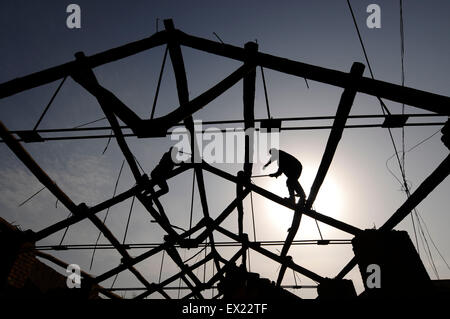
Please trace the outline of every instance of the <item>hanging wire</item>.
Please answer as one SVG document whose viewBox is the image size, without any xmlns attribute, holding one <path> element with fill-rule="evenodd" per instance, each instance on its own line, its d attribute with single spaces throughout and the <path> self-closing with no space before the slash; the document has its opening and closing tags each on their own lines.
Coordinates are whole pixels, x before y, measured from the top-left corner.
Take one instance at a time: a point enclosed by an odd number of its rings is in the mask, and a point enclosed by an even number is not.
<svg viewBox="0 0 450 319">
<path fill-rule="evenodd" d="M 391 129 L 388 127 L 389 136 L 394 149 L 395 154 L 400 170 L 402 178 L 402 182 L 401 183 L 408 198 L 410 197 L 410 193 L 408 184 L 403 164 L 399 157 L 399 153 L 396 146 L 392 133 Z M 353 11 L 349 0 L 347 0 L 347 3 L 352 16 L 353 20 L 358 36 L 361 46 L 363 50 L 364 54 L 372 79 L 374 79 L 373 73 L 361 35 L 359 31 Z M 401 9 L 401 40 L 402 42 L 401 47 L 401 51 L 402 64 L 403 64 L 404 60 L 404 43 L 403 20 L 403 8 L 402 3 L 400 3 Z M 414 214 L 418 215 L 417 214 L 417 210 L 415 208 L 411 214 L 412 227 L 413 227 L 417 250 L 420 257 L 420 250 L 418 242 L 418 238 L 414 218 Z M 383 101 L 378 97 L 377 97 L 380 103 L 383 114 L 385 114 L 385 110 L 390 116 L 390 113 Z M 435 270 L 432 254 L 430 260 L 431 267 Z M 402 67 L 402 82 L 404 85 L 404 64 Z M 429 247 L 426 240 L 425 241 L 429 252 Z M 404 135 L 402 135 L 402 142 L 404 142 Z M 419 224 L 418 226 L 420 228 L 422 227 Z M 419 229 L 422 231 L 423 234 L 423 229 Z"/>
<path fill-rule="evenodd" d="M 404 1 L 400 0 L 400 39 L 401 65 L 401 83 L 402 87 L 404 86 L 405 82 L 405 78 L 404 57 L 405 55 L 404 36 L 403 11 L 403 2 Z M 405 165 L 405 129 L 403 125 L 402 128 L 402 150 L 403 152 L 402 159 L 403 168 L 406 172 Z M 405 105 L 406 104 L 402 103 L 402 115 L 406 114 L 405 113 Z"/>
<path fill-rule="evenodd" d="M 20 207 L 27 203 L 29 201 L 37 195 L 42 191 L 45 189 L 46 189 L 46 187 L 42 187 L 41 189 L 29 197 L 18 205 L 18 207 Z"/>
<path fill-rule="evenodd" d="M 431 242 L 441 258 L 446 265 L 449 270 L 450 270 L 450 267 L 446 260 L 443 256 L 440 251 L 435 244 L 430 234 L 427 226 L 420 213 L 418 213 L 418 216 L 423 223 L 425 227 L 426 233 L 427 233 L 429 238 L 430 238 Z"/>
<path fill-rule="evenodd" d="M 51 98 L 46 107 L 38 120 L 33 129 L 33 131 L 35 131 L 41 122 L 51 105 L 61 88 L 65 81 L 67 77 L 68 76 L 65 76 L 59 85 Z"/>
<path fill-rule="evenodd" d="M 374 79 L 374 73 L 373 73 L 371 65 L 369 61 L 365 46 L 362 39 L 356 20 L 350 1 L 351 0 L 347 0 L 347 2 L 353 21 L 363 52 L 365 59 L 369 69 L 370 74 L 372 79 Z M 385 114 L 384 111 L 386 111 L 389 115 L 391 114 L 387 107 L 380 97 L 377 97 L 380 103 L 383 114 Z"/>
<path fill-rule="evenodd" d="M 89 268 L 91 271 L 93 263 L 97 245 L 102 233 L 100 231 L 99 233 L 95 243 L 93 252 L 91 258 L 90 264 L 90 268 Z M 122 171 L 125 161 L 126 160 L 123 160 L 121 165 L 117 179 L 115 185 L 113 194 L 113 198 L 115 196 Z M 109 213 L 110 207 L 108 207 L 104 218 L 103 220 L 103 224 L 105 224 L 107 218 Z"/>
<path fill-rule="evenodd" d="M 161 67 L 159 76 L 157 86 L 153 103 L 152 108 L 150 119 L 153 119 L 155 111 L 158 98 L 159 94 L 160 88 L 161 83 L 165 65 L 168 52 L 168 47 L 167 45 L 165 51 L 164 55 L 163 60 Z"/>
</svg>

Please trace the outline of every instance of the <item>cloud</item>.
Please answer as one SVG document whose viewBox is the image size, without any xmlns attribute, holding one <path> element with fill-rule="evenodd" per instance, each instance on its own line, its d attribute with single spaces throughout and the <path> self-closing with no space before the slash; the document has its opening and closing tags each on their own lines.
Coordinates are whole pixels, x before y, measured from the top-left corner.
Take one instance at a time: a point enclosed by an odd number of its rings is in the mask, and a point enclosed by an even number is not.
<svg viewBox="0 0 450 319">
<path fill-rule="evenodd" d="M 12 166 L 7 166 L 0 168 L 0 207 L 2 207 L 2 217 L 28 228 L 36 229 L 43 226 L 47 226 L 52 222 L 67 216 L 59 212 L 55 213 L 55 205 L 56 199 L 46 188 L 21 207 L 17 206 L 44 186 L 22 165 L 16 164 Z M 54 158 L 46 171 L 50 178 L 77 204 L 83 202 L 93 205 L 106 199 L 111 195 L 117 173 L 99 156 L 79 155 L 75 154 L 65 161 L 59 161 Z M 59 204 L 58 211 L 63 205 Z"/>
</svg>

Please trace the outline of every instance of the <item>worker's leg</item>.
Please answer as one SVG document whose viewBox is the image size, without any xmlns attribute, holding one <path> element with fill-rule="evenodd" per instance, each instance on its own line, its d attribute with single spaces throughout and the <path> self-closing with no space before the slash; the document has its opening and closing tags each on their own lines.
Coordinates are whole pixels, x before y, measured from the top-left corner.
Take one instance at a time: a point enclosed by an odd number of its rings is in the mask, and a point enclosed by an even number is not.
<svg viewBox="0 0 450 319">
<path fill-rule="evenodd" d="M 296 190 L 296 195 L 300 196 L 300 198 L 304 200 L 305 198 L 306 200 L 306 195 L 302 187 L 298 181 L 299 180 L 297 180 L 294 186 L 295 192 Z"/>
<path fill-rule="evenodd" d="M 295 179 L 293 179 L 290 177 L 288 177 L 286 181 L 286 183 L 289 193 L 289 200 L 296 202 L 295 201 Z"/>
<path fill-rule="evenodd" d="M 163 179 L 157 182 L 159 183 L 157 184 L 160 188 L 156 193 L 155 191 L 155 196 L 158 197 L 159 197 L 169 192 L 168 184 L 167 183 L 165 179 Z"/>
</svg>

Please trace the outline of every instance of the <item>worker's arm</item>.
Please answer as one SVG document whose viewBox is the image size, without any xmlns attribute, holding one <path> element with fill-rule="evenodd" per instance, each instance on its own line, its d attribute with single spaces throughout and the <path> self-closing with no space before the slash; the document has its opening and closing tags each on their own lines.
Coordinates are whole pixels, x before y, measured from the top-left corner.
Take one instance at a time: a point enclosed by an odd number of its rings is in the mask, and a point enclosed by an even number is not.
<svg viewBox="0 0 450 319">
<path fill-rule="evenodd" d="M 272 161 L 272 156 L 267 163 L 263 166 L 263 170 L 269 165 L 270 165 Z"/>
<path fill-rule="evenodd" d="M 280 167 L 279 167 L 277 171 L 277 172 L 270 174 L 268 175 L 271 177 L 276 177 L 276 178 L 280 176 L 282 173 Z"/>
</svg>

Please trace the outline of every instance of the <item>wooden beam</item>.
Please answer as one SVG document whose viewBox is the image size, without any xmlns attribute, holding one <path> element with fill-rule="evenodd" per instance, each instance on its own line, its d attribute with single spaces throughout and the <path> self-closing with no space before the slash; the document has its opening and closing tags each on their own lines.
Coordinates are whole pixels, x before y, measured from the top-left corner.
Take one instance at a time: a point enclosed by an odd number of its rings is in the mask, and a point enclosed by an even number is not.
<svg viewBox="0 0 450 319">
<path fill-rule="evenodd" d="M 24 164 L 49 191 L 74 215 L 80 215 L 85 216 L 88 209 L 86 205 L 82 204 L 78 206 L 61 190 L 39 166 L 29 154 L 14 137 L 9 132 L 2 122 L 0 122 L 0 135 L 7 145 Z M 121 244 L 110 231 L 96 215 L 93 215 L 88 217 L 93 224 L 97 227 L 123 257 L 126 261 L 131 258 L 126 249 L 123 248 Z M 137 270 L 132 267 L 127 268 L 146 286 L 150 285 L 142 275 Z"/>
<path fill-rule="evenodd" d="M 69 266 L 69 264 L 51 255 L 38 250 L 35 251 L 35 256 L 43 258 L 65 269 Z M 92 286 L 95 290 L 96 289 L 106 296 L 112 299 L 122 299 L 121 297 L 114 293 L 97 284 L 93 284 Z M 81 275 L 91 283 L 92 283 L 93 276 L 81 270 Z"/>
<path fill-rule="evenodd" d="M 273 260 L 282 264 L 285 263 L 287 267 L 292 269 L 309 278 L 320 283 L 325 279 L 323 277 L 307 269 L 296 264 L 290 259 L 284 259 L 277 255 L 263 248 L 256 243 L 251 242 L 247 242 L 248 247 L 260 253 Z M 241 242 L 241 239 L 235 234 L 225 229 L 220 226 L 216 226 L 216 230 L 236 241 Z"/>
<path fill-rule="evenodd" d="M 192 105 L 188 108 L 182 106 L 189 105 L 189 93 L 185 67 L 181 49 L 173 22 L 170 18 L 164 21 L 164 25 L 168 34 L 168 39 L 167 44 L 175 76 L 180 107 L 174 112 L 178 111 L 178 114 L 183 114 L 183 118 L 176 118 L 175 122 L 172 122 L 173 126 L 181 120 L 184 120 L 184 123 L 187 129 L 190 133 L 191 153 L 192 154 L 191 159 L 193 162 L 201 158 L 200 151 L 196 142 L 196 135 L 192 116 L 193 112 Z M 194 167 L 203 213 L 205 218 L 209 218 L 209 212 L 203 174 L 202 170 Z M 208 235 L 210 242 L 212 252 L 217 252 L 215 248 L 213 232 Z M 213 258 L 217 269 L 220 269 L 220 265 L 216 258 Z M 167 116 L 169 117 L 173 116 L 173 112 Z"/>
<path fill-rule="evenodd" d="M 98 213 L 131 197 L 136 195 L 140 191 L 142 190 L 142 185 L 140 184 L 114 197 L 96 205 L 89 208 L 85 216 L 79 215 L 73 215 L 61 221 L 47 227 L 35 233 L 33 237 L 35 241 L 38 241 L 76 223 L 89 217 L 89 215 L 93 215 Z M 184 164 L 174 169 L 168 176 L 169 179 L 183 172 L 192 167 L 192 165 L 188 164 Z"/>
<path fill-rule="evenodd" d="M 286 260 L 287 254 L 291 246 L 299 228 L 301 220 L 302 214 L 302 207 L 298 204 L 295 209 L 292 224 L 290 228 L 286 239 L 281 252 L 279 256 L 283 259 L 281 260 Z M 285 261 L 281 266 L 278 277 L 276 285 L 279 287 L 280 286 L 287 268 L 287 264 Z"/>
<path fill-rule="evenodd" d="M 423 91 L 386 82 L 363 77 L 356 87 L 357 91 L 377 97 L 388 99 L 392 101 L 409 105 L 430 111 L 438 114 L 450 116 L 450 97 L 440 95 Z M 256 57 L 258 65 L 267 68 L 284 73 L 344 88 L 348 87 L 348 82 L 351 81 L 349 74 L 344 72 L 316 66 L 275 56 L 263 53 L 257 53 Z M 192 36 L 177 30 L 179 40 L 182 45 L 210 53 L 240 61 L 245 61 L 245 53 L 242 48 Z"/>
<path fill-rule="evenodd" d="M 412 210 L 435 189 L 441 182 L 445 180 L 450 173 L 450 155 L 448 155 L 442 162 L 420 185 L 407 199 L 397 210 L 379 229 L 381 231 L 387 231 L 392 229 L 400 223 L 405 217 L 409 215 Z"/>
<path fill-rule="evenodd" d="M 356 88 L 359 92 L 424 109 L 438 114 L 450 116 L 450 101 L 449 97 L 381 81 L 363 77 Z M 345 88 L 349 78 L 347 73 L 286 59 L 263 53 L 257 53 L 257 65 L 288 74 L 328 84 Z M 0 99 L 29 89 L 55 81 L 69 75 L 75 66 L 75 62 L 70 62 L 38 72 L 0 84 Z M 93 68 L 166 43 L 167 31 L 161 31 L 148 38 L 141 40 L 88 57 L 90 67 Z M 177 39 L 181 44 L 195 49 L 241 61 L 245 61 L 245 54 L 242 48 L 189 35 L 175 29 Z"/>
<path fill-rule="evenodd" d="M 201 293 L 202 288 L 202 284 L 199 279 L 195 276 L 191 269 L 186 265 L 183 262 L 181 258 L 178 253 L 174 247 L 172 247 L 166 250 L 169 255 L 172 259 L 183 272 L 194 282 L 195 286 L 194 286 L 182 275 L 182 279 L 186 284 L 192 291 L 193 293 L 201 299 L 204 299 Z"/>
<path fill-rule="evenodd" d="M 70 62 L 22 77 L 0 84 L 0 99 L 36 87 L 50 83 L 70 75 L 77 66 L 76 61 Z M 166 43 L 166 31 L 162 31 L 152 35 L 152 36 L 111 49 L 87 57 L 87 63 L 90 68 L 92 68 L 121 59 Z"/>
<path fill-rule="evenodd" d="M 256 70 L 256 54 L 259 46 L 254 42 L 249 42 L 245 44 L 244 49 L 246 54 L 245 63 L 252 70 L 246 74 L 243 79 L 243 108 L 244 128 L 246 133 L 254 129 L 255 123 L 254 108 L 255 92 Z M 254 138 L 253 134 L 246 134 L 245 139 L 245 153 L 244 174 L 250 177 L 252 173 L 254 145 Z"/>
<path fill-rule="evenodd" d="M 248 194 L 251 190 L 249 188 L 245 188 L 242 193 L 241 191 L 237 196 L 223 211 L 215 220 L 209 219 L 207 220 L 207 224 L 210 226 L 206 230 L 195 239 L 195 241 L 200 242 L 201 242 L 207 238 L 209 234 L 214 228 L 222 223 L 233 211 L 239 204 Z"/>
<path fill-rule="evenodd" d="M 125 270 L 130 266 L 132 266 L 147 259 L 156 254 L 168 248 L 173 245 L 173 242 L 166 242 L 136 257 L 134 257 L 126 261 L 123 261 L 123 263 L 116 267 L 93 279 L 94 282 L 97 283 L 101 282 Z M 186 238 L 200 229 L 205 226 L 205 222 L 203 219 L 190 230 L 184 233 L 179 235 L 179 239 L 181 240 L 184 238 Z"/>
<path fill-rule="evenodd" d="M 221 280 L 224 278 L 223 276 L 230 266 L 235 264 L 235 263 L 243 253 L 244 255 L 247 249 L 241 248 L 238 252 L 233 255 L 229 260 L 221 260 L 226 264 L 219 270 L 218 270 L 216 274 L 209 279 L 207 283 L 203 285 L 203 289 L 207 289 L 213 286 L 213 284 L 219 280 Z M 188 299 L 193 296 L 193 293 L 191 293 L 182 298 L 183 299 Z"/>
<path fill-rule="evenodd" d="M 174 275 L 160 283 L 156 284 L 154 289 L 148 290 L 139 295 L 134 298 L 137 299 L 142 299 L 148 296 L 153 293 L 157 290 L 156 286 L 158 286 L 162 288 L 168 285 L 181 277 L 186 274 L 186 270 L 181 270 L 180 272 Z M 209 261 L 213 258 L 213 253 L 209 253 L 207 256 L 198 262 L 192 265 L 187 267 L 191 272 Z"/>
<path fill-rule="evenodd" d="M 364 65 L 360 63 L 353 63 L 350 73 L 352 81 L 350 81 L 342 94 L 330 134 L 318 171 L 310 190 L 306 204 L 307 209 L 311 208 L 315 200 L 321 186 L 326 176 L 343 133 L 346 122 L 352 105 L 357 92 L 356 87 L 364 71 Z"/>
<path fill-rule="evenodd" d="M 246 74 L 252 70 L 252 67 L 247 65 L 243 65 L 212 87 L 198 96 L 187 102 L 180 102 L 180 105 L 173 111 L 163 116 L 149 120 L 144 120 L 142 121 L 144 129 L 151 131 L 153 127 L 168 129 L 173 126 L 178 125 L 179 122 L 184 120 L 211 102 L 230 88 L 243 78 Z"/>
<path fill-rule="evenodd" d="M 39 231 L 34 234 L 33 239 L 36 242 L 45 238 L 57 232 L 78 222 L 87 218 L 91 215 L 94 215 L 104 210 L 105 209 L 123 201 L 135 195 L 137 187 L 134 187 L 129 190 L 122 193 L 95 206 L 88 209 L 85 216 L 80 215 L 73 215 L 61 221 L 47 227 Z"/>
<path fill-rule="evenodd" d="M 328 216 L 321 214 L 314 210 L 310 209 L 303 211 L 303 214 L 338 229 L 351 234 L 356 235 L 362 232 L 362 230 L 356 227 L 332 218 Z M 273 201 L 285 207 L 295 210 L 295 205 L 290 201 L 282 198 L 258 186 L 251 183 L 246 183 L 246 189 L 253 191 L 268 199 Z M 206 163 L 202 163 L 202 167 L 212 173 L 235 183 L 238 183 L 237 177 L 226 172 L 216 168 Z"/>
<path fill-rule="evenodd" d="M 396 226 L 424 199 L 450 174 L 450 154 L 443 161 L 421 184 L 416 190 L 404 203 L 379 229 L 379 231 L 388 231 L 392 229 Z M 356 257 L 353 257 L 344 268 L 340 271 L 336 277 L 337 279 L 341 279 L 350 272 L 357 263 Z"/>
</svg>

